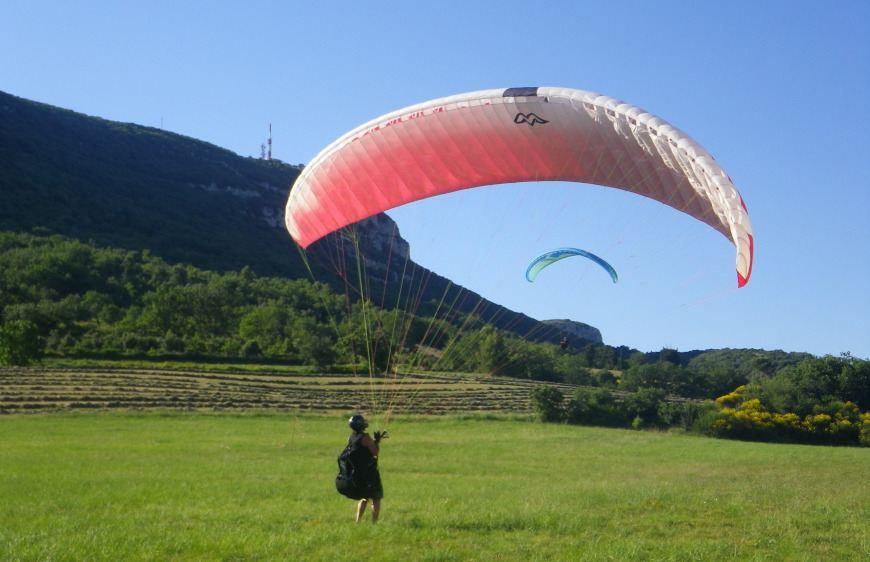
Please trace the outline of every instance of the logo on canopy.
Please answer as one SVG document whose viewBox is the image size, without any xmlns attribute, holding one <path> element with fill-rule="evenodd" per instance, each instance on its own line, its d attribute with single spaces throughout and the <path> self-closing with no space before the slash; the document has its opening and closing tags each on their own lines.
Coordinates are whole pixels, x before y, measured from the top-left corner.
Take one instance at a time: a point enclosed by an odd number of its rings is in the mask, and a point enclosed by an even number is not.
<svg viewBox="0 0 870 562">
<path fill-rule="evenodd" d="M 514 119 L 514 123 L 518 124 L 527 123 L 531 126 L 539 123 L 544 124 L 548 123 L 548 120 L 543 119 L 539 117 L 533 113 L 523 114 L 525 113 L 518 113 Z"/>
</svg>

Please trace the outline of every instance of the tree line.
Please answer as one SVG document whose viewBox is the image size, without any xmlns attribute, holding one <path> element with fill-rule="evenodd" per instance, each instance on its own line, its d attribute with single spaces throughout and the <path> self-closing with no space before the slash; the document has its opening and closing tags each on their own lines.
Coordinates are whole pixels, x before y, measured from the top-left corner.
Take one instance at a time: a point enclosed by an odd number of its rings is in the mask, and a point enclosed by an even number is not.
<svg viewBox="0 0 870 562">
<path fill-rule="evenodd" d="M 0 363 L 26 364 L 47 356 L 183 355 L 201 357 L 238 357 L 277 360 L 325 369 L 365 361 L 373 371 L 386 371 L 400 367 L 446 371 L 493 372 L 507 376 L 560 382 L 586 380 L 586 369 L 621 369 L 633 350 L 591 344 L 565 353 L 553 344 L 528 341 L 470 313 L 451 312 L 449 320 L 418 315 L 402 310 L 384 310 L 363 299 L 350 300 L 327 285 L 310 280 L 259 276 L 249 268 L 221 273 L 200 269 L 189 264 L 169 263 L 147 250 L 135 251 L 104 247 L 38 229 L 31 233 L 0 232 Z M 426 309 L 445 308 L 436 303 Z"/>
<path fill-rule="evenodd" d="M 330 349 L 335 342 L 330 322 L 344 309 L 344 301 L 322 283 L 256 276 L 249 268 L 221 274 L 182 264 L 170 264 L 146 251 L 130 251 L 100 247 L 57 235 L 0 233 L 0 338 L 0 362 L 34 362 L 44 355 L 182 354 L 196 356 L 272 357 L 312 365 L 327 365 L 337 360 Z"/>
<path fill-rule="evenodd" d="M 746 381 L 726 371 L 708 371 L 705 376 L 698 370 L 682 368 L 668 359 L 671 350 L 663 350 L 658 362 L 637 364 L 620 373 L 618 394 L 603 388 L 577 388 L 569 398 L 556 386 L 544 385 L 533 389 L 529 395 L 541 421 L 615 427 L 679 429 L 714 437 L 760 441 L 836 445 L 870 446 L 870 377 L 870 362 L 845 353 L 839 356 L 807 357 L 768 376 L 762 372 Z M 699 378 L 710 377 L 699 386 Z M 730 384 L 734 390 L 723 392 Z M 700 392 L 704 388 L 717 390 Z"/>
<path fill-rule="evenodd" d="M 106 247 L 36 230 L 32 234 L 0 232 L 0 364 L 25 365 L 49 357 L 156 355 L 279 361 L 309 366 L 321 372 L 328 369 L 466 371 L 552 382 L 531 397 L 542 418 L 550 421 L 617 426 L 694 428 L 712 435 L 790 440 L 812 429 L 816 440 L 857 441 L 864 409 L 870 404 L 869 362 L 849 356 L 816 358 L 810 355 L 752 350 L 720 350 L 691 355 L 667 348 L 654 355 L 627 348 L 579 342 L 564 349 L 550 342 L 526 340 L 471 315 L 454 315 L 449 321 L 400 310 L 384 310 L 363 299 L 351 300 L 324 284 L 309 280 L 258 276 L 249 269 L 219 273 L 164 260 L 146 251 L 131 251 Z M 557 384 L 576 388 L 567 401 Z"/>
</svg>

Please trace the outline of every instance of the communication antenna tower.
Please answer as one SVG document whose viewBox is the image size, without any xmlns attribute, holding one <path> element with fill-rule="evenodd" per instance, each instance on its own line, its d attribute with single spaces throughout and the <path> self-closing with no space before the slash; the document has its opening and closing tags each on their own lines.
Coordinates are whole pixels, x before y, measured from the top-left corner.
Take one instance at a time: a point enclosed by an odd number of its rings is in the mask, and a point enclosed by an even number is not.
<svg viewBox="0 0 870 562">
<path fill-rule="evenodd" d="M 267 149 L 266 160 L 271 160 L 272 144 L 272 137 L 271 124 L 269 124 L 269 134 L 267 144 Z"/>
</svg>

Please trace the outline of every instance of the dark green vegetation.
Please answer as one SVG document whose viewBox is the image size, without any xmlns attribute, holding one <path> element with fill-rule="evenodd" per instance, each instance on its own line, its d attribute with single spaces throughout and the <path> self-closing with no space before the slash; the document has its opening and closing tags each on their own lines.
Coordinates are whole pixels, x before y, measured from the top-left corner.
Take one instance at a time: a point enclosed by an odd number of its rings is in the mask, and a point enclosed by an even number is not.
<svg viewBox="0 0 870 562">
<path fill-rule="evenodd" d="M 340 314 L 345 299 L 338 299 L 328 287 L 307 281 L 257 277 L 250 269 L 220 274 L 178 264 L 172 265 L 145 252 L 101 249 L 56 235 L 49 237 L 0 233 L 0 309 L 4 326 L 34 326 L 50 355 L 98 354 L 181 353 L 200 355 L 260 356 L 277 357 L 315 364 L 330 363 L 335 330 L 330 325 L 332 315 Z"/>
<path fill-rule="evenodd" d="M 82 240 L 92 240 L 98 245 L 153 252 L 171 263 L 188 263 L 204 269 L 219 271 L 241 270 L 245 265 L 262 275 L 279 275 L 291 278 L 308 276 L 295 246 L 282 227 L 283 208 L 290 186 L 301 168 L 277 162 L 245 158 L 210 144 L 150 127 L 108 121 L 17 98 L 0 92 L 0 230 L 27 232 L 36 227 Z"/>
<path fill-rule="evenodd" d="M 350 300 L 324 284 L 298 279 L 258 276 L 250 268 L 222 273 L 200 270 L 190 265 L 170 264 L 148 252 L 100 248 L 57 235 L 0 233 L 0 347 L 8 364 L 22 364 L 39 359 L 43 352 L 50 357 L 81 356 L 157 355 L 265 359 L 309 365 L 321 370 L 336 365 L 363 372 L 392 370 L 401 363 L 403 368 L 419 370 L 494 372 L 521 378 L 560 380 L 573 365 L 611 367 L 621 353 L 613 347 L 565 356 L 556 346 L 523 340 L 511 332 L 500 331 L 482 316 L 453 311 L 449 322 L 396 310 L 380 310 L 367 302 Z M 41 345 L 33 347 L 34 338 L 24 334 L 36 334 Z"/>
<path fill-rule="evenodd" d="M 281 414 L 273 413 L 125 413 L 0 416 L 0 560 L 186 561 L 213 560 L 402 560 L 441 561 L 500 560 L 867 560 L 870 555 L 870 490 L 859 468 L 866 465 L 867 450 L 735 442 L 664 433 L 529 423 L 527 419 L 457 416 L 393 421 L 379 461 L 386 491 L 379 524 L 353 524 L 354 503 L 335 492 L 336 458 L 347 437 L 346 415 Z"/>
<path fill-rule="evenodd" d="M 712 436 L 763 441 L 870 446 L 870 413 L 859 408 L 870 404 L 870 363 L 845 354 L 840 357 L 808 357 L 769 376 L 762 372 L 714 401 L 678 400 L 673 398 L 699 398 L 696 377 L 709 379 L 699 387 L 704 388 L 716 378 L 717 370 L 705 372 L 711 363 L 701 360 L 702 368 L 682 368 L 666 360 L 669 354 L 666 349 L 657 363 L 634 365 L 621 373 L 620 387 L 621 397 L 605 389 L 577 388 L 566 404 L 564 393 L 556 387 L 545 385 L 533 389 L 530 394 L 534 407 L 542 421 L 614 427 L 676 427 Z M 733 385 L 738 380 L 733 373 L 728 378 Z"/>
</svg>

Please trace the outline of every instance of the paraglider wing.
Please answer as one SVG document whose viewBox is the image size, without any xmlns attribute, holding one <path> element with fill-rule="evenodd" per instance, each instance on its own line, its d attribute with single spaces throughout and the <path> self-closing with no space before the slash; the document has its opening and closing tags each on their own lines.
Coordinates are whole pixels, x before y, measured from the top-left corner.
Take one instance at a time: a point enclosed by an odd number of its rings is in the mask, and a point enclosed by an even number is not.
<svg viewBox="0 0 870 562">
<path fill-rule="evenodd" d="M 410 202 L 471 187 L 528 181 L 572 181 L 612 187 L 649 197 L 703 221 L 732 240 L 737 250 L 738 286 L 743 286 L 751 276 L 753 249 L 752 229 L 744 203 L 727 174 L 700 145 L 665 121 L 638 108 L 596 93 L 560 88 L 512 88 L 474 92 L 438 99 L 393 112 L 354 129 L 324 149 L 305 167 L 293 185 L 285 210 L 285 224 L 293 239 L 303 247 L 336 230 L 367 217 Z"/>
<path fill-rule="evenodd" d="M 583 256 L 595 262 L 608 272 L 614 283 L 618 282 L 618 275 L 614 268 L 604 260 L 596 255 L 581 249 L 573 248 L 560 248 L 545 253 L 533 260 L 527 269 L 526 273 L 526 277 L 529 282 L 533 282 L 538 273 L 545 268 L 554 263 L 565 258 L 573 256 Z"/>
</svg>

